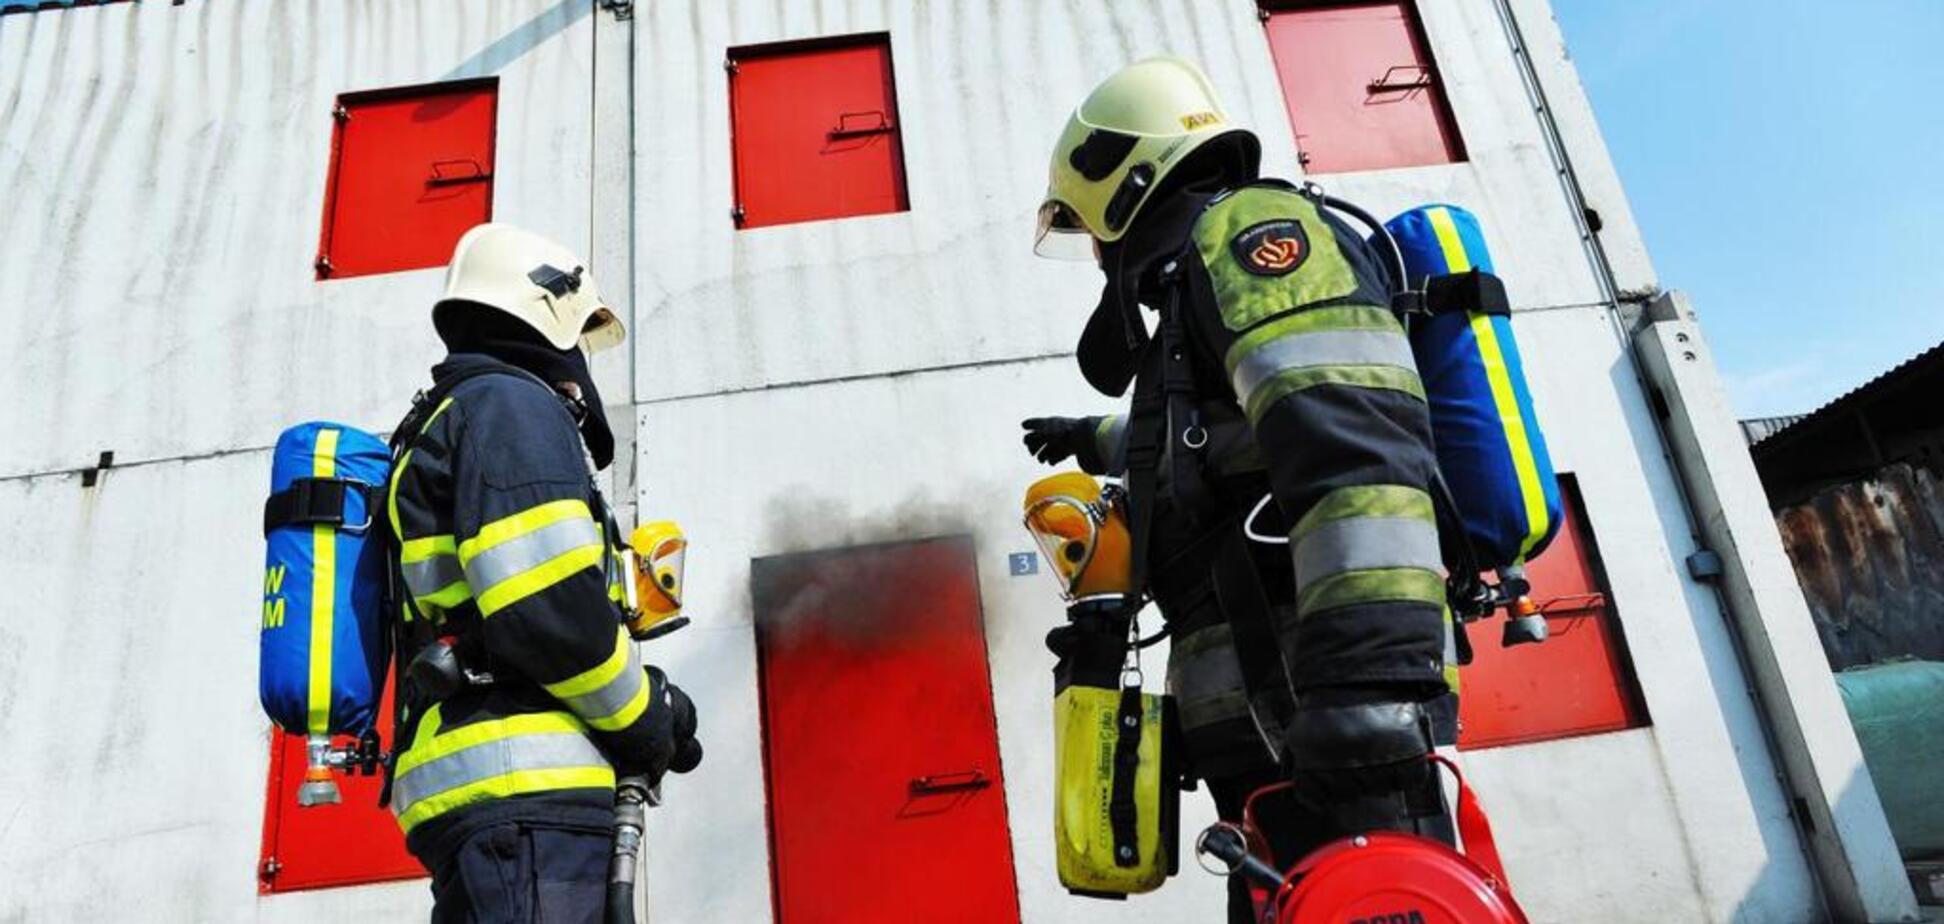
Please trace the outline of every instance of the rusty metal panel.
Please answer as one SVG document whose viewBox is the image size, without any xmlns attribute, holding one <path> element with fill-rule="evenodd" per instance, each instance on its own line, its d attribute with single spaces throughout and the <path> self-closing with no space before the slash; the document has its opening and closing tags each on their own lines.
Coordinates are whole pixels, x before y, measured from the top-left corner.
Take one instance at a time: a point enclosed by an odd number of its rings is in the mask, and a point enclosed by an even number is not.
<svg viewBox="0 0 1944 924">
<path fill-rule="evenodd" d="M 1809 604 L 1830 665 L 1838 669 L 1904 656 L 1944 660 L 1944 504 L 1937 477 L 1928 471 L 1897 463 L 1880 470 L 1873 478 L 1825 489 L 1804 503 L 1777 511 L 1777 525 Z"/>
</svg>

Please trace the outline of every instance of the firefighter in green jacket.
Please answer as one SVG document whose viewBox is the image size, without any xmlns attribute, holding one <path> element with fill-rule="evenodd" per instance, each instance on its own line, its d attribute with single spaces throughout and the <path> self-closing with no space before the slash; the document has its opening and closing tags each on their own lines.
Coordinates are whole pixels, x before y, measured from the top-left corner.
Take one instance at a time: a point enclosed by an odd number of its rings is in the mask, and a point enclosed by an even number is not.
<svg viewBox="0 0 1944 924">
<path fill-rule="evenodd" d="M 1293 777 L 1294 795 L 1265 807 L 1262 821 L 1283 869 L 1326 840 L 1365 830 L 1402 830 L 1451 839 L 1449 816 L 1432 766 L 1433 714 L 1447 706 L 1445 593 L 1432 497 L 1436 466 L 1424 394 L 1378 258 L 1359 235 L 1302 189 L 1258 177 L 1259 141 L 1229 122 L 1206 77 L 1187 61 L 1164 56 L 1134 64 L 1107 78 L 1074 112 L 1053 153 L 1050 187 L 1039 214 L 1039 253 L 1095 260 L 1107 279 L 1077 351 L 1082 373 L 1096 389 L 1116 397 L 1135 385 L 1131 412 L 1106 418 L 1036 418 L 1025 422 L 1027 449 L 1049 465 L 1073 456 L 1090 472 L 1126 476 L 1140 570 L 1172 633 L 1168 686 L 1179 704 L 1189 767 L 1210 786 L 1222 818 L 1235 819 L 1255 788 Z M 1231 889 L 1230 920 L 1252 920 L 1238 879 Z"/>
<path fill-rule="evenodd" d="M 510 226 L 489 223 L 472 229 L 459 241 L 432 322 L 451 353 L 432 370 L 434 384 L 399 429 L 403 441 L 386 499 L 406 605 L 408 669 L 390 801 L 410 849 L 433 873 L 434 921 L 600 921 L 604 912 L 616 775 L 642 775 L 655 784 L 668 769 L 684 773 L 700 760 L 695 714 L 687 696 L 654 667 L 643 668 L 623 623 L 624 573 L 619 552 L 623 538 L 592 477 L 611 462 L 614 446 L 586 354 L 620 342 L 624 333 L 578 257 L 551 241 Z"/>
</svg>

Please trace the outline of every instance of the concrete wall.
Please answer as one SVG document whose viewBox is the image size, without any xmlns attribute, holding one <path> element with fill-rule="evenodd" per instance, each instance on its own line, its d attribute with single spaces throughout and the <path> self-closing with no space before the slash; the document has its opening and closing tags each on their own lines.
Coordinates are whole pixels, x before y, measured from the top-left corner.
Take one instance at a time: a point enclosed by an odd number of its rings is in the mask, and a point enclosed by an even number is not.
<svg viewBox="0 0 1944 924">
<path fill-rule="evenodd" d="M 263 452 L 284 424 L 320 415 L 387 428 L 439 350 L 422 313 L 438 287 L 437 270 L 318 283 L 311 276 L 335 94 L 491 72 L 502 78 L 495 214 L 590 249 L 608 291 L 632 303 L 632 368 L 607 367 L 608 395 L 635 424 L 641 514 L 680 518 L 693 534 L 688 596 L 697 625 L 651 650 L 699 700 L 710 757 L 701 774 L 672 781 L 651 822 L 647 883 L 656 923 L 769 920 L 767 885 L 755 874 L 725 885 L 721 869 L 761 870 L 768 860 L 747 571 L 751 557 L 905 536 L 969 533 L 976 544 L 1022 908 L 1029 922 L 1205 920 L 1221 885 L 1191 868 L 1158 894 L 1111 907 L 1064 895 L 1051 873 L 1047 658 L 1038 641 L 1060 610 L 1043 577 L 1008 578 L 1004 554 L 1029 547 L 1013 515 L 1021 489 L 1041 471 L 1016 448 L 1018 418 L 1113 409 L 1079 380 L 1067 354 L 1099 286 L 1091 269 L 1032 258 L 1029 245 L 1049 141 L 1084 87 L 1126 60 L 1168 50 L 1203 61 L 1237 119 L 1259 130 L 1268 171 L 1295 177 L 1297 156 L 1261 27 L 1250 2 L 763 2 L 641 2 L 630 27 L 582 0 L 307 0 L 237 5 L 194 0 L 0 17 L 0 310 L 19 332 L 0 368 L 0 516 L 27 526 L 0 536 L 0 576 L 14 591 L 0 618 L 0 869 L 0 919 L 63 920 L 140 907 L 159 920 L 423 919 L 424 888 L 414 883 L 258 899 L 253 886 L 268 732 L 252 701 Z M 1648 729 L 1464 755 L 1497 825 L 1514 881 L 1535 920 L 1810 921 L 1821 911 L 1715 597 L 1678 566 L 1696 544 L 1649 408 L 1492 4 L 1421 0 L 1422 17 L 1470 157 L 1464 164 L 1312 178 L 1381 215 L 1434 199 L 1477 211 L 1520 313 L 1515 321 L 1556 462 L 1578 475 L 1654 725 Z M 911 205 L 910 212 L 739 232 L 733 226 L 724 50 L 735 45 L 868 31 L 891 34 Z M 1607 255 L 1631 287 L 1653 275 L 1541 0 L 1519 0 L 1521 27 L 1549 37 L 1535 54 L 1586 189 L 1600 195 Z M 106 448 L 124 465 L 87 490 L 73 474 Z M 1204 797 L 1189 795 L 1189 829 L 1209 820 Z"/>
</svg>

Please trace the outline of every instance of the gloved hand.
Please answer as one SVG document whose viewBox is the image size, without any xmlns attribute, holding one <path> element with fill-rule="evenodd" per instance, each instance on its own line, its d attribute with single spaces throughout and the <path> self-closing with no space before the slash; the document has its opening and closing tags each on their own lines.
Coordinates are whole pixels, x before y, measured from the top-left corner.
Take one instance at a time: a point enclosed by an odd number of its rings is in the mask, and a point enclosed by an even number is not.
<svg viewBox="0 0 1944 924">
<path fill-rule="evenodd" d="M 1040 417 L 1023 420 L 1022 427 L 1026 430 L 1022 440 L 1029 453 L 1042 463 L 1051 465 L 1091 449 L 1095 421 L 1088 418 Z"/>
<path fill-rule="evenodd" d="M 658 785 L 667 772 L 687 773 L 701 762 L 702 750 L 696 736 L 698 722 L 695 708 L 690 698 L 657 667 L 646 665 L 645 670 L 650 685 L 648 715 L 650 741 L 647 752 L 617 768 L 624 775 L 645 775 L 651 786 Z"/>
</svg>

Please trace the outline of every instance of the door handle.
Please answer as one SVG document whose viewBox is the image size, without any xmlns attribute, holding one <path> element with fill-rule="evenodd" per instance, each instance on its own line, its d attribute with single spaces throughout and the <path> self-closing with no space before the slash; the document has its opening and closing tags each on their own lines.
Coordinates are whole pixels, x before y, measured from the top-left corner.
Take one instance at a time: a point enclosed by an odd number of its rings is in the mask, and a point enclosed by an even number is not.
<svg viewBox="0 0 1944 924">
<path fill-rule="evenodd" d="M 837 125 L 828 131 L 828 138 L 833 141 L 891 133 L 895 128 L 883 111 L 874 110 L 870 111 L 841 113 Z M 875 123 L 853 125 L 851 121 L 853 117 L 875 119 Z"/>
<path fill-rule="evenodd" d="M 1392 66 L 1385 71 L 1383 75 L 1367 84 L 1367 92 L 1374 95 L 1383 92 L 1406 91 L 1432 87 L 1432 78 L 1429 68 L 1423 65 L 1410 64 Z M 1397 81 L 1392 78 L 1401 72 L 1408 75 L 1414 72 L 1416 77 Z"/>
<path fill-rule="evenodd" d="M 426 185 L 433 188 L 489 181 L 492 177 L 492 173 L 484 168 L 478 161 L 471 159 L 440 160 L 431 164 L 431 172 L 426 181 Z"/>
<path fill-rule="evenodd" d="M 963 771 L 917 777 L 908 782 L 911 795 L 927 795 L 985 789 L 992 785 L 992 780 L 986 776 L 980 768 Z"/>
</svg>

